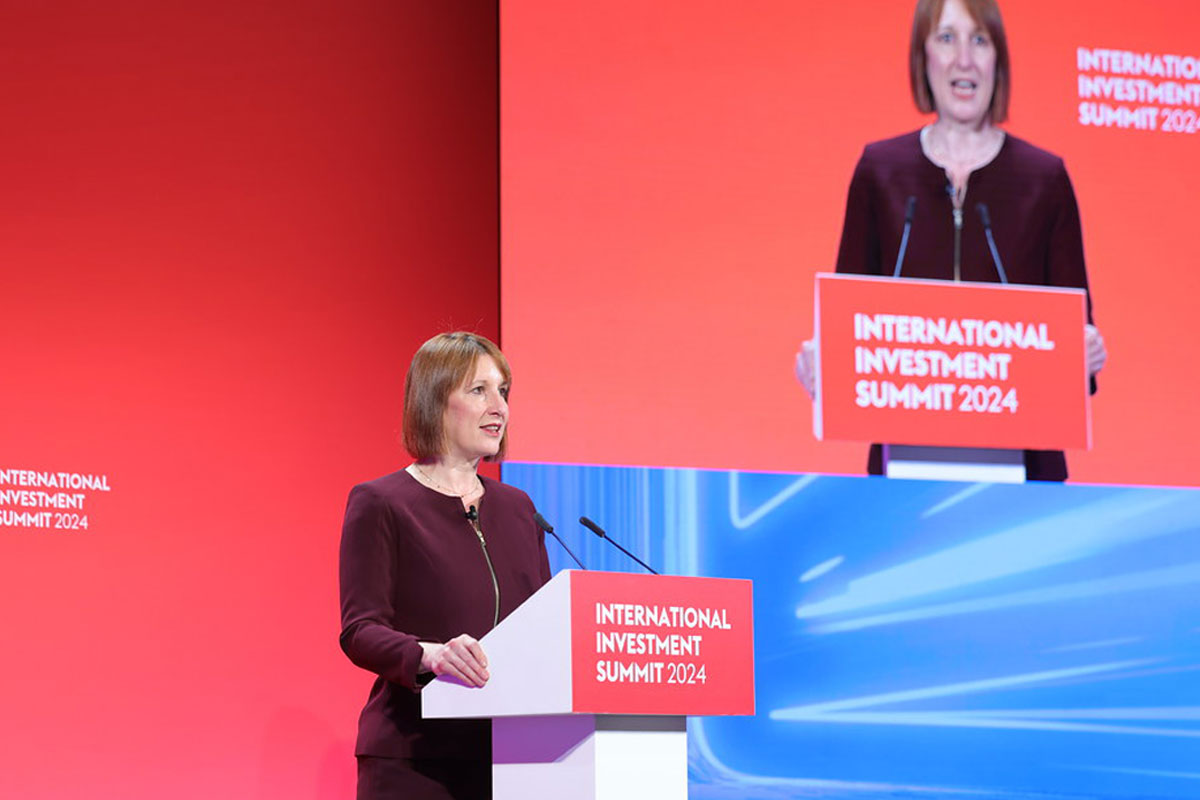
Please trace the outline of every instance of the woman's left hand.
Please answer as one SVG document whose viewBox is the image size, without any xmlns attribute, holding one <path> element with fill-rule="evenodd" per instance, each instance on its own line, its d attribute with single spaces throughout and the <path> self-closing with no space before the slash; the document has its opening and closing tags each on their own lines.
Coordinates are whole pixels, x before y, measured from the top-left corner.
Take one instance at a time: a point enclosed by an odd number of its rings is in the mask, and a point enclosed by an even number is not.
<svg viewBox="0 0 1200 800">
<path fill-rule="evenodd" d="M 420 666 L 423 671 L 439 675 L 450 675 L 467 686 L 482 687 L 489 681 L 488 660 L 480 643 L 470 635 L 463 633 L 444 644 L 429 642 L 419 642 L 424 651 Z"/>
<path fill-rule="evenodd" d="M 809 339 L 802 343 L 799 350 L 796 354 L 795 367 L 796 377 L 811 399 L 815 399 L 815 339 Z"/>
<path fill-rule="evenodd" d="M 1107 352 L 1103 338 L 1097 327 L 1088 323 L 1085 327 L 1085 345 L 1088 376 L 1094 376 L 1103 368 L 1107 360 Z"/>
</svg>

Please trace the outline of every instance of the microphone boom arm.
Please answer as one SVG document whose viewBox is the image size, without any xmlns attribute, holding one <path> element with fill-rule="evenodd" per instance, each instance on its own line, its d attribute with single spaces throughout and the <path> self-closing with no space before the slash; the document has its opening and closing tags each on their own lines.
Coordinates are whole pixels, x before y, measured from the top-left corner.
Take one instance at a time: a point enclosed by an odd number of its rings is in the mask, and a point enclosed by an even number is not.
<svg viewBox="0 0 1200 800">
<path fill-rule="evenodd" d="M 627 556 L 636 562 L 652 574 L 658 575 L 661 574 L 610 537 L 595 523 L 586 517 L 580 517 L 579 522 L 598 536 L 616 547 Z"/>
</svg>

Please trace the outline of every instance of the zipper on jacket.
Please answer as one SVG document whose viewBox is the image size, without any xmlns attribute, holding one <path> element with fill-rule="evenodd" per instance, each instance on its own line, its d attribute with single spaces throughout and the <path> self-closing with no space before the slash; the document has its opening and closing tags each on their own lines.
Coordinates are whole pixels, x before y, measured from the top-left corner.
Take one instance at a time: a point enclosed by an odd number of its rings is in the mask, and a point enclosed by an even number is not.
<svg viewBox="0 0 1200 800">
<path fill-rule="evenodd" d="M 963 223 L 963 211 L 961 207 L 956 206 L 952 209 L 954 224 L 954 259 L 953 263 L 954 275 L 954 281 L 957 282 L 961 280 L 961 238 Z"/>
<path fill-rule="evenodd" d="M 478 538 L 492 580 L 495 600 L 493 627 L 497 626 L 499 621 L 500 601 L 500 595 L 497 577 L 491 560 L 486 541 L 482 533 L 478 520 L 468 521 Z"/>
</svg>

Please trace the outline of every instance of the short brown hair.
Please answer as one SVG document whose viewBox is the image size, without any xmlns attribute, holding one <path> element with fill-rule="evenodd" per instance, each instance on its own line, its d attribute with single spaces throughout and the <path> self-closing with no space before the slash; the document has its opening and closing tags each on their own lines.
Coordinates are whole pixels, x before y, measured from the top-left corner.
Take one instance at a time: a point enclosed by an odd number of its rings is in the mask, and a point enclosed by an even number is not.
<svg viewBox="0 0 1200 800">
<path fill-rule="evenodd" d="M 1005 31 L 996 0 L 961 0 L 971 18 L 988 33 L 996 50 L 995 83 L 989 109 L 989 118 L 994 123 L 1001 123 L 1007 119 L 1011 88 L 1011 71 Z M 940 18 L 946 0 L 918 0 L 913 20 L 910 48 L 910 84 L 914 101 L 918 109 L 924 113 L 936 112 L 932 92 L 928 82 L 925 45 L 929 35 Z"/>
<path fill-rule="evenodd" d="M 468 380 L 481 357 L 491 356 L 507 382 L 511 384 L 511 371 L 506 358 L 495 344 L 485 337 L 467 332 L 458 331 L 436 335 L 424 343 L 413 357 L 406 376 L 403 421 L 403 443 L 409 453 L 420 461 L 445 453 L 446 447 L 443 419 L 450 393 Z M 507 427 L 496 455 L 486 460 L 497 460 L 503 457 L 507 442 Z"/>
</svg>

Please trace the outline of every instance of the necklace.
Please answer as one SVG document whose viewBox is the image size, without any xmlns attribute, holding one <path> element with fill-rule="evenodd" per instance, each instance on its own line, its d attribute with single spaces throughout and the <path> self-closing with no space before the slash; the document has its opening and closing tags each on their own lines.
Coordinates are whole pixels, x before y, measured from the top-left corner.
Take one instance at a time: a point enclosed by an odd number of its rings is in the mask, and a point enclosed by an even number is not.
<svg viewBox="0 0 1200 800">
<path fill-rule="evenodd" d="M 1006 139 L 1006 135 L 1002 129 L 994 128 L 989 140 L 973 148 L 964 155 L 952 154 L 948 143 L 944 138 L 937 135 L 935 127 L 931 124 L 921 129 L 919 137 L 922 148 L 928 158 L 948 171 L 953 170 L 969 173 L 990 163 L 997 157 Z"/>
<path fill-rule="evenodd" d="M 482 484 L 477 474 L 475 477 L 475 485 L 470 491 L 463 493 L 459 493 L 442 485 L 431 476 L 418 464 L 414 463 L 413 467 L 423 478 L 428 484 L 442 493 L 455 497 L 461 500 L 482 490 Z"/>
</svg>

